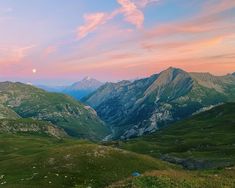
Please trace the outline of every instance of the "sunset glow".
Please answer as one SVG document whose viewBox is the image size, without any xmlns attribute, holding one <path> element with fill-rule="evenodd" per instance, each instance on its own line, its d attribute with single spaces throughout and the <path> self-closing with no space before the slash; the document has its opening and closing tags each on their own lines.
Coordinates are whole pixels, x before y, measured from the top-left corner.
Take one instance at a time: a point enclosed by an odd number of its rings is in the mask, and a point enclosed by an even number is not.
<svg viewBox="0 0 235 188">
<path fill-rule="evenodd" d="M 235 21 L 235 1 L 229 0 L 184 0 L 180 1 L 172 0 L 101 0 L 97 3 L 91 0 L 84 1 L 78 0 L 73 0 L 69 2 L 65 0 L 38 0 L 32 1 L 24 0 L 6 1 L 0 1 L 0 80 L 16 80 L 25 82 L 40 83 L 69 82 L 76 81 L 87 75 L 103 81 L 114 81 L 148 76 L 158 72 L 170 66 L 181 68 L 190 71 L 210 72 L 217 75 L 223 75 L 228 73 L 235 72 Z"/>
</svg>

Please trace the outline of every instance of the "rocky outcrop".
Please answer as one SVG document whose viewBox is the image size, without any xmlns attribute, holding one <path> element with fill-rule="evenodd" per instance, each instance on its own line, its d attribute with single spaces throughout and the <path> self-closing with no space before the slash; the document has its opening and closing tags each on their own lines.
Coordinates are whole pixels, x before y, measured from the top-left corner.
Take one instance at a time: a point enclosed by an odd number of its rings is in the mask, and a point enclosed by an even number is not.
<svg viewBox="0 0 235 188">
<path fill-rule="evenodd" d="M 58 138 L 61 138 L 68 137 L 68 136 L 64 130 L 55 126 L 55 125 L 45 122 L 31 120 L 29 119 L 23 119 L 11 120 L 3 119 L 1 120 L 0 121 L 0 133 L 17 134 L 17 133 L 32 134 L 32 133 L 38 135 L 46 135 Z"/>
<path fill-rule="evenodd" d="M 228 167 L 232 165 L 232 163 L 230 162 L 214 162 L 206 160 L 199 160 L 188 158 L 180 158 L 172 156 L 165 154 L 167 155 L 162 155 L 161 158 L 163 160 L 172 163 L 177 164 L 182 166 L 186 169 L 191 170 L 195 170 L 210 169 L 214 169 L 223 167 Z"/>
</svg>

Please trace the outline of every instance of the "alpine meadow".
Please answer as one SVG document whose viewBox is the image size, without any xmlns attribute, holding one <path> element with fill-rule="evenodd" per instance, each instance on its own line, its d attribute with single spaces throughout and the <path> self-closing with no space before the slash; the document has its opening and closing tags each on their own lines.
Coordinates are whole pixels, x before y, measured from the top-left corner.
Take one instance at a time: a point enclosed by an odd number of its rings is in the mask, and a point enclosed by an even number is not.
<svg viewBox="0 0 235 188">
<path fill-rule="evenodd" d="M 231 0 L 110 0 L 69 0 L 1 0 L 0 5 L 0 187 L 7 188 L 235 188 L 235 21 L 235 1 Z"/>
</svg>

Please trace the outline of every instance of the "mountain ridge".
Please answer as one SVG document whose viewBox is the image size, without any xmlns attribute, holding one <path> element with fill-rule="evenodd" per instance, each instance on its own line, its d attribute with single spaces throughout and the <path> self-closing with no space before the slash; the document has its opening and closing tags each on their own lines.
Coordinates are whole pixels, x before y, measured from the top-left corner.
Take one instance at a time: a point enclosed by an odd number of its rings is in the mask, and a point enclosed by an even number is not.
<svg viewBox="0 0 235 188">
<path fill-rule="evenodd" d="M 188 117 L 194 113 L 209 106 L 217 105 L 217 104 L 234 100 L 235 96 L 235 77 L 230 75 L 222 76 L 216 76 L 206 73 L 189 73 L 183 70 L 171 67 L 166 70 L 147 78 L 132 82 L 124 81 L 116 83 L 108 83 L 104 85 L 87 97 L 83 99 L 83 101 L 94 108 L 97 112 L 101 119 L 111 126 L 116 138 L 128 138 L 153 132 L 166 125 L 172 122 Z"/>
<path fill-rule="evenodd" d="M 46 121 L 51 123 L 59 127 L 64 129 L 68 135 L 77 137 L 81 138 L 94 139 L 101 139 L 108 133 L 108 129 L 105 125 L 99 118 L 96 114 L 93 109 L 68 96 L 63 94 L 53 93 L 49 93 L 43 90 L 36 87 L 24 84 L 18 82 L 14 83 L 10 82 L 0 82 L 0 104 L 5 108 L 10 109 L 15 113 L 22 118 L 29 118 L 41 121 Z M 5 118 L 10 118 L 6 116 Z"/>
</svg>

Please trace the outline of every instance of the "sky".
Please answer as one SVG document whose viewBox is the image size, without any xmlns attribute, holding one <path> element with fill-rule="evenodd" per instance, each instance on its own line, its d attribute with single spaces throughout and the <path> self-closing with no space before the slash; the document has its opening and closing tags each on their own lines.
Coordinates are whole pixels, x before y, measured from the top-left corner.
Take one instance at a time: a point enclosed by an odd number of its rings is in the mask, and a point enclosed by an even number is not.
<svg viewBox="0 0 235 188">
<path fill-rule="evenodd" d="M 183 69 L 192 72 L 209 72 L 216 75 L 224 75 L 235 71 L 235 1 L 230 0 L 130 0 L 34 0 L 0 0 L 0 81 L 8 80 L 44 84 L 62 84 L 75 82 L 86 76 L 90 76 L 102 81 L 113 81 L 145 77 L 161 71 L 171 66 Z"/>
</svg>

